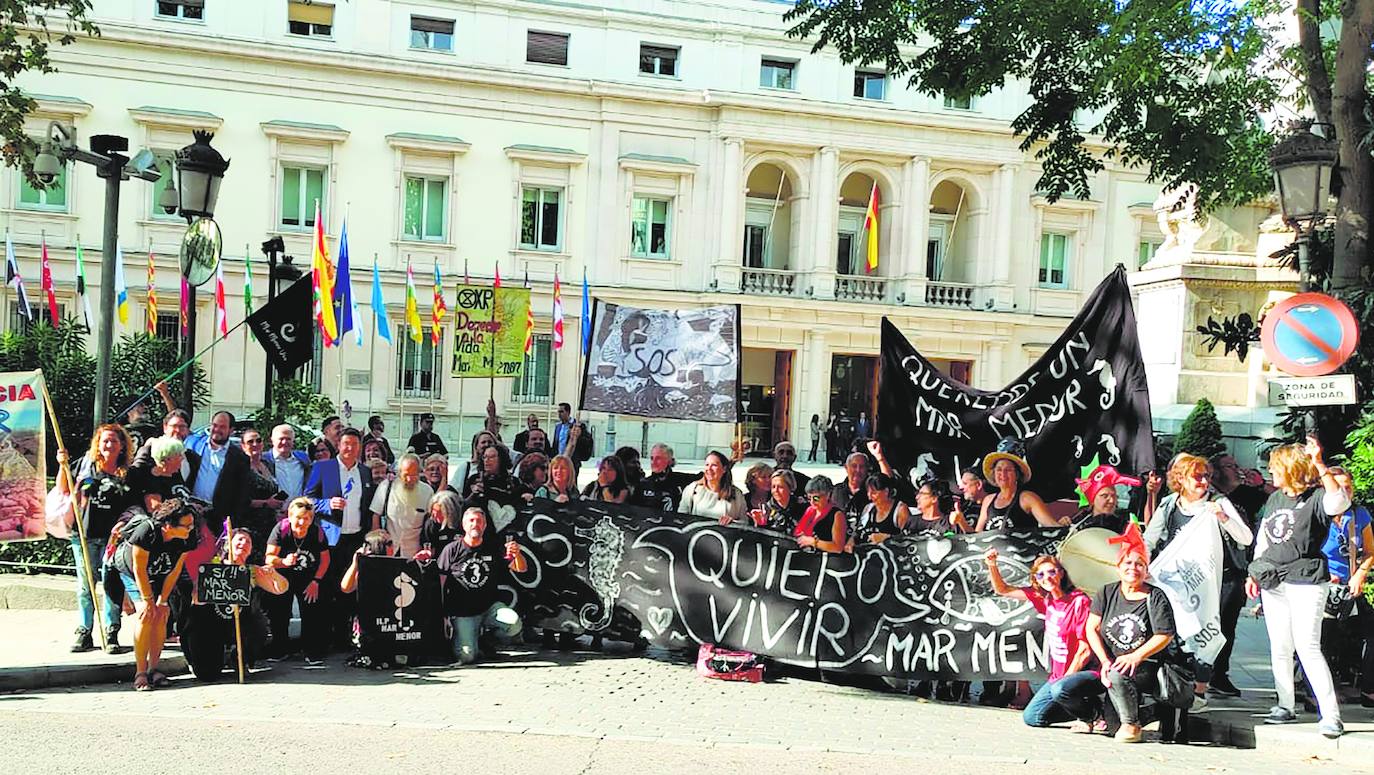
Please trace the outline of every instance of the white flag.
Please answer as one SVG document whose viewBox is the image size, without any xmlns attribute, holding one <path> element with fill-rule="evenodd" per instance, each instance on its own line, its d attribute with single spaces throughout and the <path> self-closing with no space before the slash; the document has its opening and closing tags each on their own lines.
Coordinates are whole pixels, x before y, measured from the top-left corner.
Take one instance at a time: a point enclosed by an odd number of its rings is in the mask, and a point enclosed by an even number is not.
<svg viewBox="0 0 1374 775">
<path fill-rule="evenodd" d="M 1176 623 L 1176 636 L 1184 640 L 1184 648 L 1203 663 L 1213 664 L 1225 642 L 1220 625 L 1220 590 L 1222 571 L 1222 539 L 1219 522 L 1215 516 L 1208 512 L 1192 518 L 1150 564 L 1151 581 L 1165 592 L 1171 603 Z"/>
</svg>

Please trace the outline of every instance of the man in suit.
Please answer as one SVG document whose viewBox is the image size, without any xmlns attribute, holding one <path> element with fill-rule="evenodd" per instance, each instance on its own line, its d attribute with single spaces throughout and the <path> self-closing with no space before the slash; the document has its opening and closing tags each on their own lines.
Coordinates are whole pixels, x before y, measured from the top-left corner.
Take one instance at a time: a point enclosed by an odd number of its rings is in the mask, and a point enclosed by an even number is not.
<svg viewBox="0 0 1374 775">
<path fill-rule="evenodd" d="M 250 460 L 239 446 L 230 443 L 230 432 L 235 418 L 228 411 L 218 411 L 213 415 L 206 433 L 193 435 L 185 441 L 187 449 L 199 454 L 199 461 L 188 483 L 195 497 L 212 504 L 209 528 L 217 536 L 222 533 L 224 519 L 246 513 L 250 491 L 249 482 Z"/>
<path fill-rule="evenodd" d="M 287 495 L 286 502 L 303 495 L 311 467 L 311 462 L 304 452 L 295 449 L 296 432 L 290 424 L 280 424 L 273 429 L 271 438 L 272 454 L 263 457 L 264 462 L 272 473 L 279 486 Z"/>
<path fill-rule="evenodd" d="M 339 433 L 338 458 L 314 462 L 304 494 L 314 502 L 316 515 L 333 526 L 325 526 L 326 533 L 338 532 L 337 544 L 331 547 L 331 555 L 341 561 L 331 563 L 325 578 L 324 591 L 333 598 L 330 619 L 335 644 L 344 649 L 351 648 L 351 620 L 356 608 L 356 593 L 345 594 L 340 591 L 340 580 L 354 554 L 362 545 L 365 534 L 377 526 L 368 509 L 375 489 L 369 469 L 360 462 L 362 439 L 358 429 L 346 428 Z"/>
<path fill-rule="evenodd" d="M 515 451 L 522 454 L 528 451 L 528 442 L 531 431 L 539 428 L 538 416 L 532 413 L 527 416 L 527 429 L 518 433 L 515 437 L 513 447 Z"/>
</svg>

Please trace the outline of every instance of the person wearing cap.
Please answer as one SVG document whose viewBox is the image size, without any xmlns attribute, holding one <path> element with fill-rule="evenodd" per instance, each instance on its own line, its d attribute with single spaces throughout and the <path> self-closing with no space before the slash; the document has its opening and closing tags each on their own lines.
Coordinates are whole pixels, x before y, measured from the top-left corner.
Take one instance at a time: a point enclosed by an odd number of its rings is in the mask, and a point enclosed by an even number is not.
<svg viewBox="0 0 1374 775">
<path fill-rule="evenodd" d="M 1068 519 L 1058 520 L 1050 513 L 1043 499 L 1025 486 L 1032 476 L 1031 468 L 1025 458 L 1024 442 L 1014 438 L 1004 438 L 999 442 L 997 450 L 987 455 L 983 461 L 984 477 L 998 489 L 984 498 L 975 532 L 990 530 L 1024 530 L 1068 525 Z"/>
<path fill-rule="evenodd" d="M 1196 692 L 1202 702 L 1210 685 L 1214 695 L 1232 697 L 1240 694 L 1229 679 L 1229 662 L 1238 619 L 1244 604 L 1244 583 L 1248 570 L 1247 548 L 1254 541 L 1254 533 L 1229 498 L 1211 487 L 1211 467 L 1205 458 L 1185 453 L 1175 456 L 1167 473 L 1167 483 L 1172 492 L 1161 500 L 1145 530 L 1145 541 L 1151 552 L 1156 554 L 1164 549 L 1193 518 L 1205 514 L 1214 515 L 1220 527 L 1223 547 L 1221 578 L 1213 580 L 1219 590 L 1221 630 L 1226 642 L 1213 665 L 1199 664 Z"/>
<path fill-rule="evenodd" d="M 1125 531 L 1130 518 L 1118 512 L 1119 500 L 1117 485 L 1138 486 L 1142 483 L 1139 479 L 1121 474 L 1112 466 L 1100 465 L 1085 478 L 1075 480 L 1086 502 L 1085 506 L 1072 517 L 1072 524 L 1077 528 L 1104 528 L 1118 534 Z"/>
<path fill-rule="evenodd" d="M 435 417 L 432 413 L 424 412 L 418 416 L 419 430 L 411 436 L 407 444 L 408 450 L 413 452 L 423 459 L 434 453 L 447 455 L 448 451 L 445 444 L 439 436 L 433 432 Z"/>
</svg>

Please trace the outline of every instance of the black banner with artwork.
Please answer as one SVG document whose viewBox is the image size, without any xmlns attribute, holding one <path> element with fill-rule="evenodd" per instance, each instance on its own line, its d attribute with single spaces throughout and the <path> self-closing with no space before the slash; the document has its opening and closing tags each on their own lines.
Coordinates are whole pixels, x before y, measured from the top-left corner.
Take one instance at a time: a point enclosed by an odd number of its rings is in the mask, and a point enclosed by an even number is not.
<svg viewBox="0 0 1374 775">
<path fill-rule="evenodd" d="M 446 657 L 448 648 L 444 636 L 439 575 L 434 562 L 422 563 L 395 557 L 368 556 L 361 558 L 358 574 L 358 616 L 360 652 L 375 660 L 412 663 L 437 655 Z"/>
<path fill-rule="evenodd" d="M 279 375 L 286 377 L 313 358 L 312 288 L 311 277 L 308 273 L 278 294 L 268 303 L 248 317 L 247 322 L 252 333 L 264 350 L 269 361 L 275 365 Z"/>
<path fill-rule="evenodd" d="M 693 649 L 700 641 L 752 652 L 792 665 L 898 678 L 1012 679 L 1044 675 L 1048 665 L 1042 622 L 1029 603 L 994 595 L 982 558 L 989 546 L 999 548 L 1001 569 L 1009 584 L 1025 584 L 1033 557 L 1056 550 L 1065 531 L 998 533 L 924 539 L 898 539 L 859 548 L 852 554 L 828 554 L 800 548 L 792 537 L 642 508 L 590 502 L 556 503 L 539 499 L 509 526 L 529 561 L 527 571 L 512 576 L 504 590 L 529 625 L 629 639 L 641 634 L 656 646 Z"/>
<path fill-rule="evenodd" d="M 1031 488 L 1047 499 L 1071 496 L 1081 467 L 1095 457 L 1129 475 L 1155 467 L 1148 390 L 1125 268 L 1120 266 L 1101 283 L 1055 343 L 1026 371 L 1001 390 L 989 391 L 969 387 L 946 376 L 919 353 L 893 324 L 884 318 L 881 341 L 882 358 L 876 436 L 883 442 L 888 459 L 901 470 L 929 471 L 952 481 L 956 457 L 966 471 L 984 455 L 996 449 L 1000 438 L 1014 437 L 1024 441 L 1033 474 Z"/>
</svg>

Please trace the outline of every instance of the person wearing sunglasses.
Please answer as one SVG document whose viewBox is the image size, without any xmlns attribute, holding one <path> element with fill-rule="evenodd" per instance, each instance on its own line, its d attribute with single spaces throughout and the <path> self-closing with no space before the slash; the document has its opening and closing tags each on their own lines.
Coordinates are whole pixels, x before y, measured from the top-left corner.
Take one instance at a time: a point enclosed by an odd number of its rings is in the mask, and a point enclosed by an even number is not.
<svg viewBox="0 0 1374 775">
<path fill-rule="evenodd" d="M 848 523 L 843 511 L 834 504 L 831 497 L 834 485 L 830 479 L 822 474 L 811 478 L 806 487 L 806 497 L 809 505 L 793 532 L 801 547 L 836 553 L 844 552 L 847 544 Z"/>
<path fill-rule="evenodd" d="M 997 549 L 987 550 L 984 559 L 993 589 L 998 595 L 1031 603 L 1045 622 L 1045 640 L 1050 663 L 1049 678 L 1034 694 L 1023 710 L 1023 719 L 1028 726 L 1043 727 L 1077 718 L 1085 731 L 1091 731 L 1094 725 L 1103 730 L 1101 697 L 1106 690 L 1093 667 L 1093 655 L 1086 638 L 1086 626 L 1091 606 L 1091 598 L 1075 587 L 1057 558 L 1047 555 L 1038 556 L 1031 564 L 1029 585 L 1016 588 L 1007 584 L 999 569 Z"/>
</svg>

